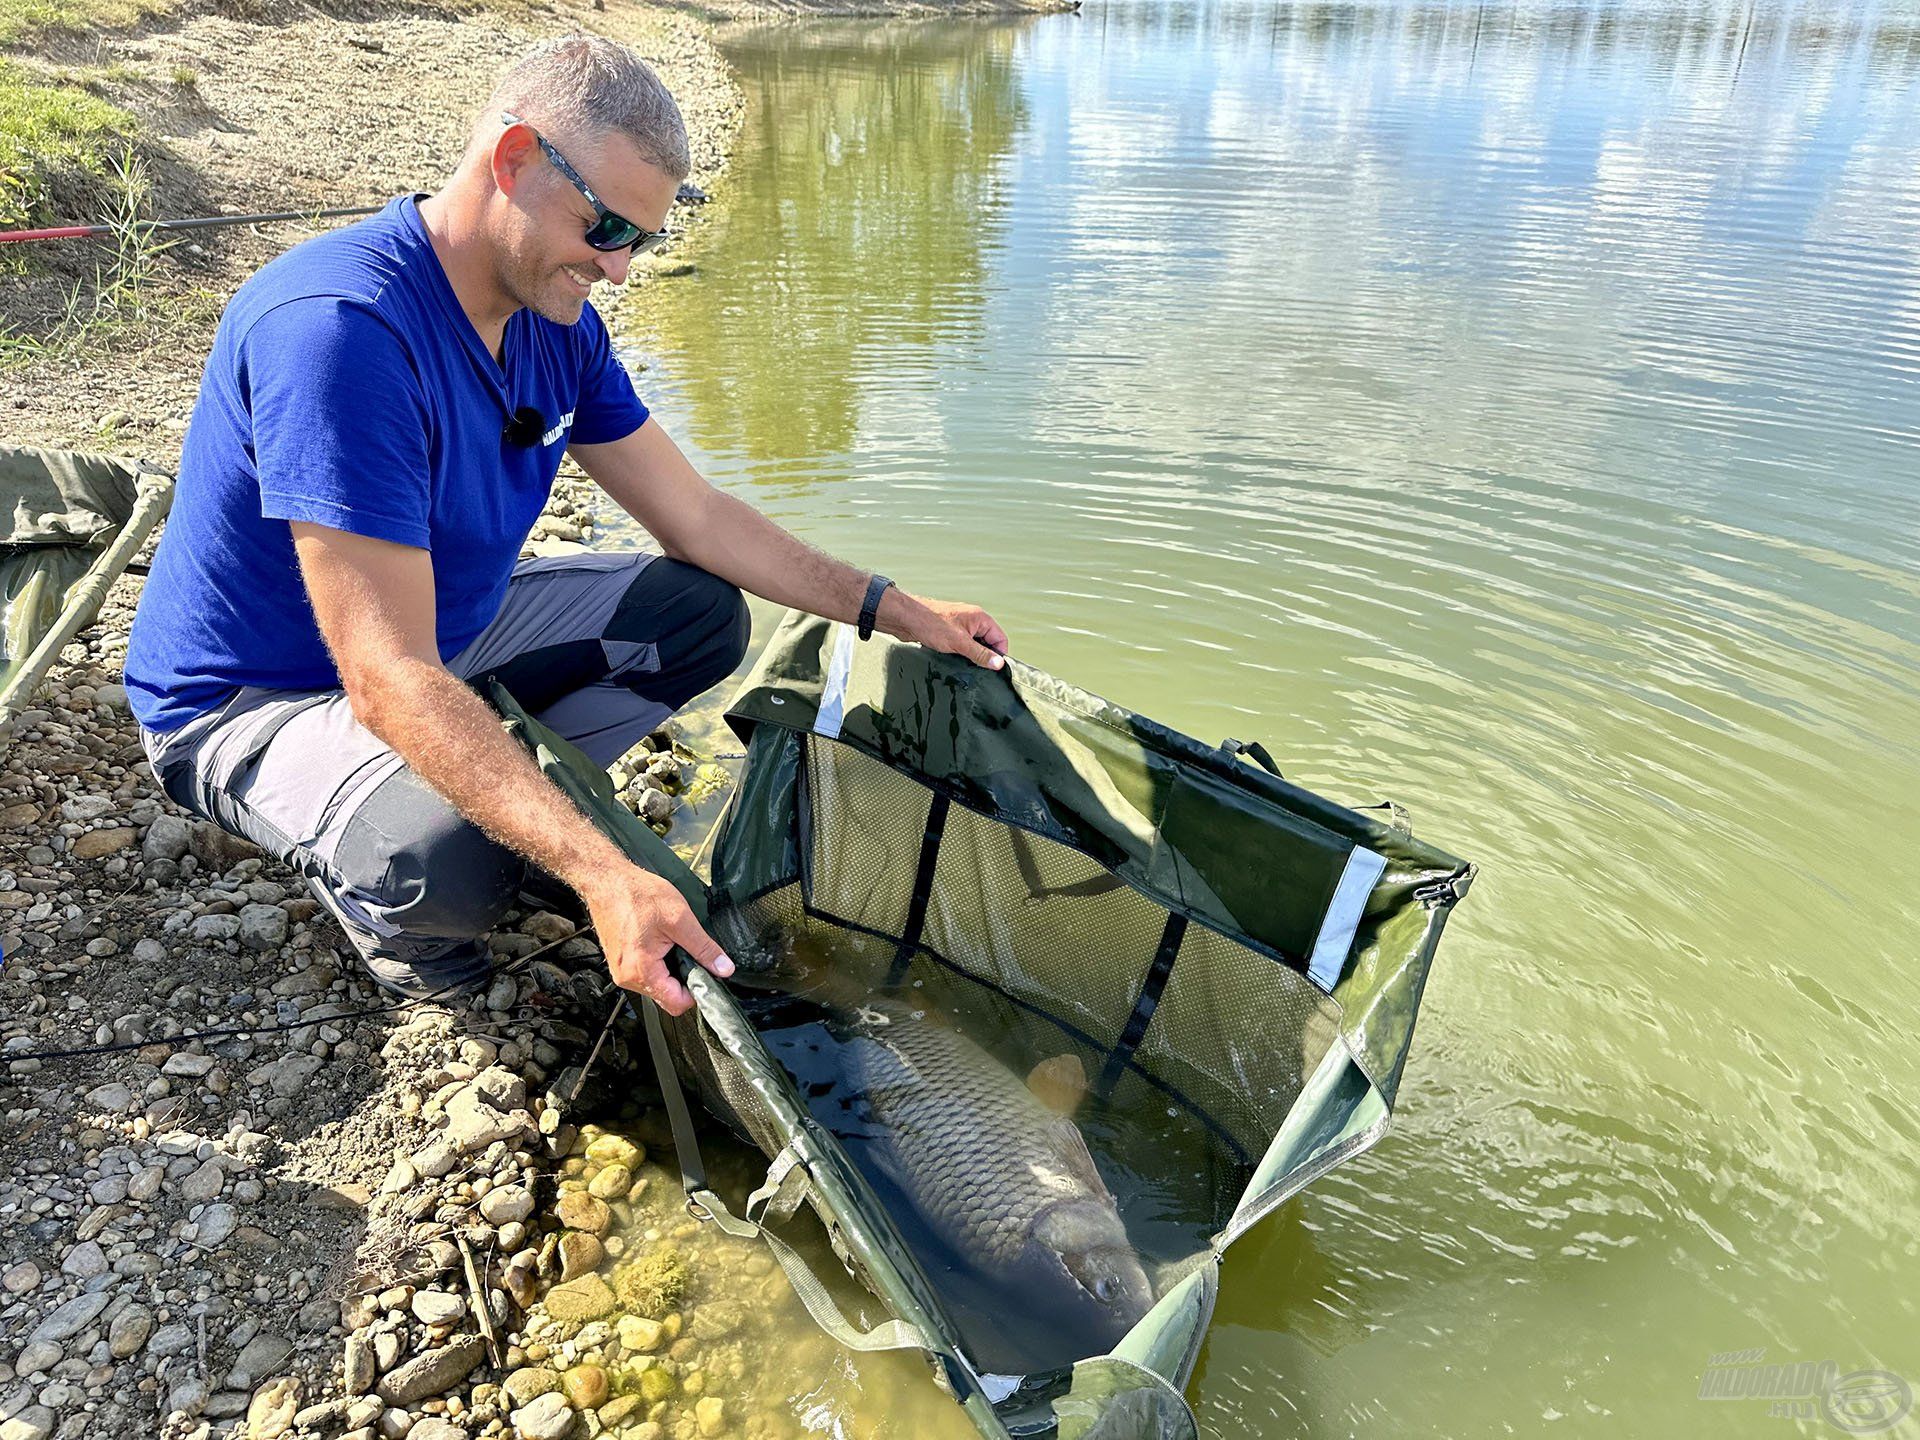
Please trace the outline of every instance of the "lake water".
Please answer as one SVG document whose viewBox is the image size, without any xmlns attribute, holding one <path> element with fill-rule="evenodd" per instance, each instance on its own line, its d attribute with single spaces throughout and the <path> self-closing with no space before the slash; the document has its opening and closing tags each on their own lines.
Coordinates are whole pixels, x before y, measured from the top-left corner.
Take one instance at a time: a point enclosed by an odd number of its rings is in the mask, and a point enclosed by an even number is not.
<svg viewBox="0 0 1920 1440">
<path fill-rule="evenodd" d="M 1026 660 L 1200 737 L 1263 739 L 1292 778 L 1339 799 L 1407 803 L 1419 832 L 1483 868 L 1440 954 L 1389 1139 L 1302 1196 L 1235 1248 L 1192 1396 L 1208 1436 L 1840 1433 L 1768 1414 L 1767 1401 L 1697 1399 L 1711 1355 L 1740 1350 L 1920 1379 L 1917 1216 L 1920 836 L 1920 12 L 1870 4 L 1283 5 L 1270 0 L 1111 0 L 1028 22 L 783 26 L 733 43 L 751 107 L 732 172 L 683 257 L 699 271 L 637 292 L 625 321 L 647 397 L 708 473 L 810 540 L 920 591 L 986 603 Z"/>
</svg>

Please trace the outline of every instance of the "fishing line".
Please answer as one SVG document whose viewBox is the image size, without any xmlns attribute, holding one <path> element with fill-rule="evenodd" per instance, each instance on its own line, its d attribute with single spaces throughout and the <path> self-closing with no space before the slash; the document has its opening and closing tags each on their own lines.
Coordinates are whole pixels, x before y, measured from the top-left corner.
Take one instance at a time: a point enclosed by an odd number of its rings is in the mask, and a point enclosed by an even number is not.
<svg viewBox="0 0 1920 1440">
<path fill-rule="evenodd" d="M 325 1023 L 391 1013 L 435 1002 L 471 988 L 464 982 L 457 982 L 425 996 L 411 997 L 370 1007 L 297 1022 L 262 1026 L 226 1027 L 186 1032 L 179 1035 L 0 1056 L 8 1061 L 61 1059 L 109 1054 L 144 1048 L 154 1044 L 178 1045 L 203 1040 L 266 1035 L 313 1027 Z M 570 941 L 591 934 L 594 926 L 588 924 L 539 948 L 494 967 L 493 976 L 517 973 L 545 954 Z"/>
</svg>

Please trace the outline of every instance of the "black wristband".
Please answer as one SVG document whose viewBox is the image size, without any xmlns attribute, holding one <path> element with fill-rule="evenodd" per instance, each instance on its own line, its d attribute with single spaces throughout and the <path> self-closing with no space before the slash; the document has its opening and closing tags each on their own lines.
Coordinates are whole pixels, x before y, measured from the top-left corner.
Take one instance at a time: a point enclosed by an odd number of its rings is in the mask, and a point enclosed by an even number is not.
<svg viewBox="0 0 1920 1440">
<path fill-rule="evenodd" d="M 889 578 L 876 573 L 869 582 L 858 621 L 858 636 L 863 641 L 871 639 L 883 593 L 894 583 Z"/>
</svg>

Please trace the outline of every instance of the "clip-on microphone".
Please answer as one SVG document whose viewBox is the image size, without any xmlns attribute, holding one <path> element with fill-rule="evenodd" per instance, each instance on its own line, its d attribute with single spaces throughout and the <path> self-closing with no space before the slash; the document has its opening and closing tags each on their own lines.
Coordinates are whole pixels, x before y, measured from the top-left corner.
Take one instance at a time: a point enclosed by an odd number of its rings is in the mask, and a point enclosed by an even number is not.
<svg viewBox="0 0 1920 1440">
<path fill-rule="evenodd" d="M 546 429 L 543 416 L 535 409 L 523 406 L 514 412 L 505 423 L 502 434 L 504 443 L 521 448 L 533 447 L 541 442 Z"/>
</svg>

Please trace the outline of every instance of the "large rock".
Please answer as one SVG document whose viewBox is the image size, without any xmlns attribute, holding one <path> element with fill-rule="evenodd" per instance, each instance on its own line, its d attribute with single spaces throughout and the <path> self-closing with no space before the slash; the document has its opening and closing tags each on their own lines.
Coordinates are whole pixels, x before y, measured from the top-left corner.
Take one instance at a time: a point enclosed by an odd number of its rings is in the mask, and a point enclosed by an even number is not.
<svg viewBox="0 0 1920 1440">
<path fill-rule="evenodd" d="M 96 1292 L 75 1297 L 54 1310 L 28 1337 L 29 1341 L 62 1342 L 79 1333 L 93 1322 L 106 1307 L 111 1297 L 107 1292 Z"/>
<path fill-rule="evenodd" d="M 149 859 L 162 859 L 177 861 L 189 852 L 190 826 L 184 818 L 169 814 L 163 814 L 156 817 L 149 827 L 142 846 L 144 856 Z"/>
<path fill-rule="evenodd" d="M 262 852 L 248 841 L 230 834 L 211 822 L 195 821 L 190 826 L 189 850 L 201 864 L 218 873 L 223 873 L 243 860 L 260 856 Z"/>
<path fill-rule="evenodd" d="M 445 1137 L 451 1145 L 464 1155 L 483 1149 L 495 1141 L 519 1136 L 528 1129 L 531 1116 L 519 1109 L 505 1114 L 470 1086 L 458 1092 L 446 1106 L 448 1121 Z"/>
<path fill-rule="evenodd" d="M 200 915 L 193 920 L 189 932 L 192 939 L 199 941 L 219 941 L 237 938 L 241 924 L 237 915 L 220 913 Z"/>
<path fill-rule="evenodd" d="M 34 1405 L 21 1410 L 18 1414 L 0 1423 L 0 1440 L 47 1440 L 52 1434 L 57 1417 L 56 1412 L 44 1405 Z"/>
<path fill-rule="evenodd" d="M 249 903 L 240 909 L 238 935 L 244 945 L 263 952 L 278 949 L 287 939 L 289 924 L 287 912 L 278 904 Z"/>
<path fill-rule="evenodd" d="M 461 1335 L 453 1338 L 444 1346 L 425 1352 L 398 1366 L 379 1381 L 378 1394 L 390 1406 L 406 1406 L 442 1393 L 465 1379 L 484 1360 L 486 1347 L 483 1339 L 475 1335 Z"/>
<path fill-rule="evenodd" d="M 75 838 L 70 853 L 74 859 L 82 861 L 98 859 L 131 848 L 137 835 L 133 828 L 123 826 L 89 831 Z"/>
<path fill-rule="evenodd" d="M 546 1307 L 551 1318 L 566 1324 L 583 1324 L 603 1319 L 612 1314 L 617 1305 L 612 1289 L 595 1273 L 554 1286 L 546 1296 Z"/>
<path fill-rule="evenodd" d="M 145 1306 L 134 1304 L 121 1311 L 114 1319 L 109 1327 L 108 1338 L 110 1352 L 115 1359 L 126 1359 L 139 1351 L 146 1343 L 153 1329 L 153 1314 Z"/>
<path fill-rule="evenodd" d="M 263 1386 L 253 1394 L 246 1412 L 246 1434 L 249 1440 L 278 1440 L 290 1430 L 300 1406 L 301 1391 L 300 1380 L 288 1375 Z"/>
<path fill-rule="evenodd" d="M 266 1332 L 254 1336 L 241 1350 L 228 1377 L 228 1387 L 235 1389 L 251 1389 L 255 1384 L 279 1371 L 292 1355 L 294 1348 L 292 1341 L 282 1335 Z"/>
</svg>

